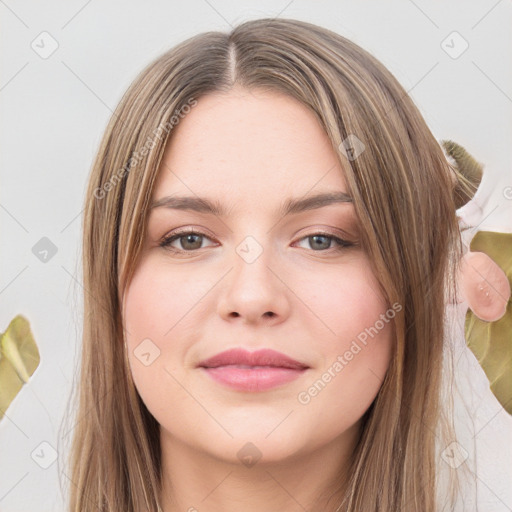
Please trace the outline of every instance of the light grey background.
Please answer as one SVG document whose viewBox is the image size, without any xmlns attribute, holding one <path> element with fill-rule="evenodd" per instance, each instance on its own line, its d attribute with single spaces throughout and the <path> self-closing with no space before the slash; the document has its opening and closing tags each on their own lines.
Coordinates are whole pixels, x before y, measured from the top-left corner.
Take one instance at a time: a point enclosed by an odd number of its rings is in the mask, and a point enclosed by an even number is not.
<svg viewBox="0 0 512 512">
<path fill-rule="evenodd" d="M 278 1 L 192 0 L 185 2 L 123 0 L 48 2 L 0 0 L 1 30 L 0 100 L 1 104 L 0 273 L 0 333 L 6 329 L 10 320 L 20 312 L 29 319 L 41 356 L 41 364 L 9 408 L 0 425 L 0 512 L 41 512 L 65 510 L 58 483 L 69 484 L 62 464 L 73 425 L 61 428 L 74 375 L 80 343 L 81 316 L 80 237 L 84 191 L 88 173 L 109 116 L 132 79 L 153 58 L 185 38 L 207 30 L 229 30 L 236 23 L 257 17 L 278 16 L 311 21 L 347 36 L 379 58 L 411 94 L 437 139 L 452 138 L 486 165 L 486 188 L 480 228 L 512 232 L 512 58 L 512 4 L 509 0 L 491 1 L 318 1 L 288 0 Z M 40 261 L 31 250 L 42 237 L 48 237 L 58 250 L 47 262 Z M 491 477 L 484 484 L 503 506 L 487 510 L 512 510 L 510 499 Z M 59 451 L 59 460 L 52 464 L 53 449 Z M 459 57 L 465 41 L 470 45 Z M 52 45 L 59 45 L 50 56 Z"/>
</svg>

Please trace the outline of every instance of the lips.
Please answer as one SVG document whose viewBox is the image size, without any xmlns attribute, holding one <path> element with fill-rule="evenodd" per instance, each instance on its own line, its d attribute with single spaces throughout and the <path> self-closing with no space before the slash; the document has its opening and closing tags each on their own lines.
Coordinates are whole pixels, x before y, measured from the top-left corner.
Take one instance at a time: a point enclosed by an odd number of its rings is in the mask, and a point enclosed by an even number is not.
<svg viewBox="0 0 512 512">
<path fill-rule="evenodd" d="M 230 349 L 199 363 L 198 367 L 214 380 L 221 384 L 237 391 L 256 392 L 268 390 L 285 384 L 300 377 L 310 367 L 281 353 L 268 349 L 263 349 L 252 353 L 242 349 Z"/>
<path fill-rule="evenodd" d="M 258 367 L 266 367 L 285 368 L 299 370 L 308 368 L 308 366 L 281 353 L 270 349 L 264 349 L 253 352 L 249 352 L 245 350 L 235 348 L 220 353 L 206 360 L 201 362 L 198 366 L 206 368 L 216 368 L 222 366 Z"/>
</svg>

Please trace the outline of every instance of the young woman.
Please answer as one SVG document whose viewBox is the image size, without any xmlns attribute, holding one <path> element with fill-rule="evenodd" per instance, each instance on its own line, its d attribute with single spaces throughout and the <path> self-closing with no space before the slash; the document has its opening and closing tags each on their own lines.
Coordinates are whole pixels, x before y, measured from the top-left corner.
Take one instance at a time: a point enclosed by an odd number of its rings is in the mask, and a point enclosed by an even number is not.
<svg viewBox="0 0 512 512">
<path fill-rule="evenodd" d="M 198 35 L 165 53 L 142 72 L 127 91 L 112 117 L 91 173 L 84 220 L 84 335 L 78 418 L 71 459 L 71 511 L 343 511 L 428 512 L 451 509 L 456 497 L 438 477 L 439 453 L 454 440 L 440 404 L 446 303 L 455 301 L 454 281 L 461 248 L 453 195 L 453 173 L 440 147 L 406 92 L 384 66 L 354 43 L 323 28 L 294 20 L 268 19 L 245 22 L 228 34 L 213 32 Z"/>
</svg>

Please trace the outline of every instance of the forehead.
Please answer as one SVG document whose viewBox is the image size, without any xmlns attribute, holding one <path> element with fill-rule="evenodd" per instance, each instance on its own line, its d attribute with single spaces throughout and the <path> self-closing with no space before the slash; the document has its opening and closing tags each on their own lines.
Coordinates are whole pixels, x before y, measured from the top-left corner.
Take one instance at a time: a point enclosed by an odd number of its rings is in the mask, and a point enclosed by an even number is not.
<svg viewBox="0 0 512 512">
<path fill-rule="evenodd" d="M 215 93 L 200 98 L 198 102 L 173 130 L 162 160 L 153 195 L 154 201 L 169 194 L 206 195 L 234 204 L 242 199 L 245 205 L 259 206 L 262 202 L 281 201 L 284 196 L 298 196 L 316 191 L 346 191 L 345 182 L 342 169 L 330 140 L 313 112 L 293 98 L 276 92 L 254 91 L 236 88 L 226 93 Z"/>
</svg>

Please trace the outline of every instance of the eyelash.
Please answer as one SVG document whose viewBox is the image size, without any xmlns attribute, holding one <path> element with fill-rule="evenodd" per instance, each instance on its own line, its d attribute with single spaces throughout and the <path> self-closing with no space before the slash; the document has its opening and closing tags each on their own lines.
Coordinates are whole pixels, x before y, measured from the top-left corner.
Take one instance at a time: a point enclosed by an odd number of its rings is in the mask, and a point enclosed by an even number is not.
<svg viewBox="0 0 512 512">
<path fill-rule="evenodd" d="M 206 234 L 192 229 L 175 232 L 162 238 L 159 245 L 174 253 L 183 254 L 190 254 L 198 251 L 201 249 L 187 250 L 179 249 L 169 246 L 173 241 L 188 235 L 194 235 L 209 238 Z M 299 239 L 299 241 L 316 236 L 322 236 L 333 240 L 337 246 L 315 251 L 316 250 L 310 249 L 314 252 L 329 252 L 333 250 L 336 252 L 342 251 L 348 248 L 356 245 L 356 244 L 338 237 L 329 232 L 319 231 L 303 237 Z"/>
</svg>

